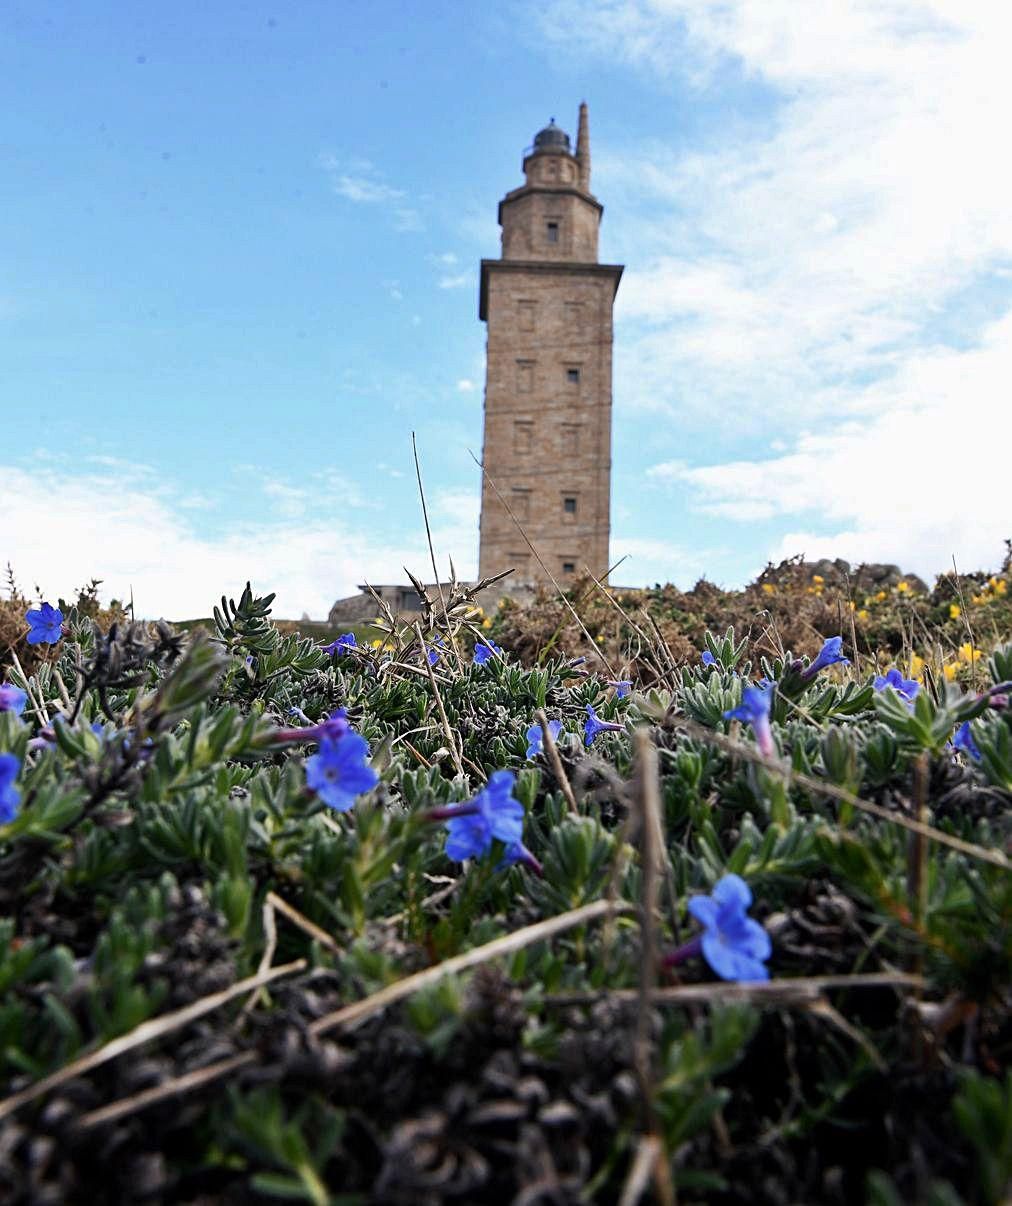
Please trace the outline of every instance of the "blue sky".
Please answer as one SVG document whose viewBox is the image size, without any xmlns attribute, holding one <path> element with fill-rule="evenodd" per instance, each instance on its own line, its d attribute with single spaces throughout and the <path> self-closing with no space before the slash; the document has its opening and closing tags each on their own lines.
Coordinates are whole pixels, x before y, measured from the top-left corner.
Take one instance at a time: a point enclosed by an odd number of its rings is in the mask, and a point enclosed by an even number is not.
<svg viewBox="0 0 1012 1206">
<path fill-rule="evenodd" d="M 552 114 L 572 134 L 579 100 L 590 103 L 595 192 L 605 205 L 601 258 L 627 265 L 617 304 L 612 552 L 622 583 L 743 583 L 768 560 L 795 553 L 896 561 L 923 574 L 996 564 L 1012 525 L 1000 450 L 1012 441 L 1012 179 L 1004 127 L 1012 96 L 1004 54 L 1012 27 L 1007 7 L 908 0 L 807 4 L 737 0 L 507 0 L 502 5 L 279 3 L 37 3 L 10 6 L 0 49 L 0 552 L 23 584 L 55 597 L 94 575 L 146 614 L 205 615 L 213 598 L 247 579 L 279 593 L 279 614 L 317 616 L 361 580 L 400 580 L 402 564 L 425 575 L 427 556 L 411 462 L 410 431 L 417 432 L 438 550 L 469 575 L 475 567 L 483 350 L 476 300 L 478 260 L 498 254 L 497 200 L 521 181 L 520 152 Z"/>
</svg>

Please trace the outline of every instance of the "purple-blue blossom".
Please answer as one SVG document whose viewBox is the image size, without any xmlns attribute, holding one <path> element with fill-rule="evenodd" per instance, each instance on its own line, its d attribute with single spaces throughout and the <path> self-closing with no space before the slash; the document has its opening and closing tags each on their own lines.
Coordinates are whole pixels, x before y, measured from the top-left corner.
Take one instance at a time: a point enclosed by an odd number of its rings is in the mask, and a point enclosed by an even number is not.
<svg viewBox="0 0 1012 1206">
<path fill-rule="evenodd" d="M 543 868 L 540 862 L 522 842 L 514 842 L 507 847 L 502 858 L 495 868 L 496 872 L 502 871 L 513 865 L 518 864 L 526 867 L 540 877 L 543 877 Z"/>
<path fill-rule="evenodd" d="M 906 680 L 895 666 L 884 675 L 875 676 L 873 687 L 877 691 L 882 691 L 890 687 L 908 703 L 912 705 L 921 685 L 914 679 Z"/>
<path fill-rule="evenodd" d="M 615 689 L 616 697 L 622 699 L 629 695 L 632 683 L 632 680 L 609 680 L 609 684 Z"/>
<path fill-rule="evenodd" d="M 585 746 L 589 747 L 597 736 L 604 732 L 623 732 L 623 725 L 601 720 L 597 715 L 593 707 L 586 704 L 587 719 L 584 726 L 584 738 Z"/>
<path fill-rule="evenodd" d="M 701 654 L 701 661 L 704 666 L 712 666 L 717 664 L 717 660 L 709 650 L 704 650 Z"/>
<path fill-rule="evenodd" d="M 484 665 L 496 655 L 501 655 L 503 651 L 491 638 L 487 638 L 477 643 L 474 650 L 473 660 L 473 664 L 478 665 Z"/>
<path fill-rule="evenodd" d="M 306 763 L 306 783 L 328 806 L 340 812 L 347 812 L 354 806 L 356 797 L 371 790 L 379 780 L 379 776 L 367 762 L 368 744 L 359 734 L 347 731 L 337 739 L 325 737 L 321 739 L 318 753 L 309 758 Z"/>
<path fill-rule="evenodd" d="M 764 686 L 748 686 L 743 689 L 742 703 L 736 708 L 724 713 L 725 719 L 735 719 L 751 724 L 759 750 L 766 757 L 771 758 L 777 756 L 771 728 L 770 714 L 776 683 L 766 682 Z"/>
<path fill-rule="evenodd" d="M 435 809 L 429 812 L 428 820 L 447 821 L 448 832 L 445 851 L 449 858 L 459 861 L 484 856 L 491 848 L 493 840 L 500 840 L 508 850 L 522 843 L 523 805 L 511 795 L 516 777 L 511 771 L 501 770 L 493 773 L 484 788 L 470 801 L 464 804 Z M 510 861 L 521 861 L 519 857 Z"/>
<path fill-rule="evenodd" d="M 825 640 L 822 648 L 817 656 L 801 674 L 801 679 L 807 683 L 821 670 L 833 664 L 849 664 L 849 659 L 842 655 L 842 636 L 835 636 Z"/>
<path fill-rule="evenodd" d="M 540 724 L 534 724 L 527 729 L 526 734 L 528 745 L 526 757 L 532 759 L 543 752 L 544 733 Z M 550 720 L 547 726 L 553 742 L 557 740 L 563 726 L 560 720 Z"/>
<path fill-rule="evenodd" d="M 723 979 L 745 981 L 769 980 L 769 974 L 765 964 L 771 953 L 771 942 L 769 936 L 760 924 L 746 915 L 752 901 L 752 893 L 743 879 L 735 874 L 726 874 L 718 881 L 710 896 L 693 896 L 688 903 L 689 913 L 705 927 L 701 939 L 702 953 L 713 971 Z"/>
<path fill-rule="evenodd" d="M 439 662 L 444 643 L 442 637 L 437 636 L 430 647 L 426 647 L 426 658 L 429 666 L 433 667 Z"/>
<path fill-rule="evenodd" d="M 27 692 L 10 684 L 5 683 L 0 686 L 0 712 L 11 712 L 19 717 L 23 712 L 27 701 Z"/>
<path fill-rule="evenodd" d="M 60 640 L 62 634 L 63 614 L 61 610 L 54 608 L 47 602 L 43 602 L 40 609 L 30 609 L 26 614 L 25 618 L 29 626 L 29 631 L 27 635 L 27 643 L 31 645 L 42 643 L 54 644 Z"/>
<path fill-rule="evenodd" d="M 14 820 L 17 815 L 20 804 L 20 793 L 15 784 L 21 765 L 17 757 L 8 753 L 0 754 L 0 824 L 7 824 Z"/>
<path fill-rule="evenodd" d="M 769 972 L 765 965 L 771 954 L 772 946 L 769 936 L 760 924 L 746 915 L 752 901 L 752 893 L 741 876 L 732 873 L 722 876 L 709 896 L 698 895 L 691 897 L 688 903 L 688 911 L 703 927 L 703 933 L 676 950 L 664 960 L 666 966 L 675 966 L 701 953 L 713 971 L 724 980 L 741 981 L 763 981 L 769 979 Z"/>
<path fill-rule="evenodd" d="M 349 632 L 340 636 L 329 644 L 322 647 L 322 651 L 329 655 L 342 654 L 356 647 L 357 643 L 356 638 L 353 632 Z"/>
<path fill-rule="evenodd" d="M 955 749 L 965 754 L 975 761 L 980 761 L 982 756 L 974 740 L 969 721 L 962 724 L 953 737 L 952 744 Z"/>
</svg>

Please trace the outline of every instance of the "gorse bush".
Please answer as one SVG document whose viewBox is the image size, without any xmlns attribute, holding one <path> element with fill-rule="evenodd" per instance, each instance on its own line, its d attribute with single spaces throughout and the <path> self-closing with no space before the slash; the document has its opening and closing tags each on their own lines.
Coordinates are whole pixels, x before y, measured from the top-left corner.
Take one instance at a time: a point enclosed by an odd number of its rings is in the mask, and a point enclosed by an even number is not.
<svg viewBox="0 0 1012 1206">
<path fill-rule="evenodd" d="M 1012 1083 L 1009 1079 L 1012 885 L 1006 853 L 1012 831 L 1012 644 L 975 632 L 982 650 L 958 676 L 910 666 L 902 643 L 892 664 L 855 653 L 845 624 L 792 651 L 784 640 L 711 625 L 680 661 L 662 630 L 643 629 L 624 677 L 599 675 L 566 629 L 516 657 L 513 612 L 484 627 L 470 592 L 451 583 L 445 604 L 426 600 L 418 627 L 380 617 L 380 646 L 341 637 L 326 646 L 273 625 L 270 596 L 220 601 L 211 636 L 87 614 L 86 606 L 21 608 L 15 637 L 40 655 L 0 685 L 0 982 L 2 1199 L 9 1202 L 301 1200 L 314 1203 L 617 1202 L 643 1155 L 656 1151 L 656 1198 L 720 1202 L 1001 1201 L 1012 1166 Z"/>
</svg>

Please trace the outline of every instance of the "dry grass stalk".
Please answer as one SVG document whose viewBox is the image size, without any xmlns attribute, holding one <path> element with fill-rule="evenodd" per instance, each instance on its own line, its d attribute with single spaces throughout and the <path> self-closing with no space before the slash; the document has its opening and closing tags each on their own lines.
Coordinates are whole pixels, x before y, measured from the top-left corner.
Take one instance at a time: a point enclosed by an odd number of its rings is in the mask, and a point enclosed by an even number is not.
<svg viewBox="0 0 1012 1206">
<path fill-rule="evenodd" d="M 453 731 L 450 727 L 436 679 L 431 666 L 425 653 L 425 648 L 420 623 L 416 622 L 414 628 L 419 644 L 423 664 L 426 670 L 435 699 L 442 729 L 448 743 L 449 748 L 456 770 L 462 779 L 466 778 L 464 769 Z"/>
<path fill-rule="evenodd" d="M 797 1005 L 808 1006 L 828 990 L 854 990 L 890 987 L 900 989 L 921 989 L 924 985 L 923 977 L 910 973 L 862 973 L 854 975 L 833 975 L 817 977 L 795 977 L 766 981 L 744 982 L 717 982 L 656 988 L 651 995 L 654 1005 L 723 1004 L 737 1002 L 783 1006 Z M 608 990 L 548 994 L 542 999 L 548 1004 L 563 1007 L 581 1004 L 592 1004 L 601 1000 L 636 1000 L 640 989 L 613 989 Z"/>
<path fill-rule="evenodd" d="M 275 919 L 275 910 L 268 893 L 262 908 L 262 921 L 265 938 L 265 947 L 258 967 L 257 976 L 263 976 L 271 966 L 277 945 L 277 931 Z M 239 1028 L 260 999 L 267 999 L 265 991 L 262 985 L 254 989 L 233 1025 L 233 1029 Z"/>
<path fill-rule="evenodd" d="M 32 682 L 26 674 L 15 649 L 11 645 L 10 652 L 13 663 L 24 684 L 25 691 L 32 710 L 41 724 L 49 725 L 49 718 L 40 689 L 37 702 L 32 690 Z M 35 683 L 37 689 L 39 685 L 36 678 Z"/>
<path fill-rule="evenodd" d="M 578 816 L 580 812 L 571 784 L 562 764 L 554 738 L 550 732 L 548 719 L 544 709 L 538 709 L 535 713 L 535 718 L 541 729 L 543 737 L 543 745 L 548 761 L 564 795 L 572 815 Z"/>
<path fill-rule="evenodd" d="M 296 926 L 313 939 L 334 953 L 340 955 L 344 953 L 342 948 L 332 936 L 271 890 L 267 895 L 266 902 L 283 915 Z"/>
<path fill-rule="evenodd" d="M 310 1034 L 319 1035 L 338 1027 L 354 1025 L 382 1011 L 392 1004 L 446 977 L 515 952 L 528 946 L 595 919 L 612 911 L 631 912 L 631 905 L 600 900 L 526 927 L 395 982 L 366 998 L 324 1016 L 309 1025 Z"/>
<path fill-rule="evenodd" d="M 81 1057 L 23 1090 L 0 1102 L 0 1119 L 8 1116 L 23 1105 L 35 1100 L 52 1089 L 100 1066 L 123 1054 L 184 1026 L 249 991 L 258 989 L 263 985 L 303 970 L 307 967 L 306 959 L 299 959 L 244 979 L 219 992 L 207 996 L 180 1009 L 144 1022 L 126 1034 Z"/>
<path fill-rule="evenodd" d="M 646 1191 L 662 1153 L 661 1144 L 656 1135 L 642 1135 L 638 1142 L 635 1154 L 624 1183 L 619 1201 L 619 1206 L 637 1206 Z"/>
<path fill-rule="evenodd" d="M 654 1088 L 653 1049 L 651 1038 L 651 1014 L 658 967 L 657 910 L 659 891 L 659 872 L 664 849 L 664 840 L 658 774 L 657 752 L 648 729 L 640 727 L 635 734 L 642 886 L 639 913 L 641 941 L 640 958 L 640 981 L 637 993 L 637 1007 L 633 1039 L 633 1058 L 641 1099 L 642 1133 L 653 1140 L 653 1158 L 650 1164 L 658 1200 L 665 1206 L 674 1206 L 675 1199 L 667 1161 L 667 1155 L 653 1105 Z"/>
<path fill-rule="evenodd" d="M 315 1036 L 342 1025 L 352 1025 L 382 1011 L 390 1005 L 443 978 L 516 951 L 614 911 L 629 912 L 633 906 L 605 901 L 598 901 L 529 926 L 398 981 L 362 1000 L 318 1019 L 308 1029 Z M 201 1087 L 242 1068 L 257 1064 L 259 1057 L 258 1052 L 250 1050 L 166 1082 L 154 1088 L 110 1104 L 83 1117 L 79 1125 L 85 1129 L 113 1121 L 125 1115 L 192 1089 Z M 305 959 L 274 970 L 271 978 L 306 966 Z M 230 989 L 232 996 L 255 986 L 256 976 Z"/>
<path fill-rule="evenodd" d="M 412 432 L 412 445 L 416 475 L 432 568 L 442 608 L 445 627 L 459 672 L 463 672 L 463 661 L 450 623 L 447 605 L 437 566 L 427 508 L 418 455 L 415 432 Z M 422 658 L 426 661 L 424 644 L 421 644 Z"/>
<path fill-rule="evenodd" d="M 254 1052 L 248 1051 L 210 1065 L 85 1114 L 78 1123 L 81 1130 L 88 1130 L 111 1122 L 164 1100 L 201 1087 L 255 1062 L 257 1057 Z"/>
<path fill-rule="evenodd" d="M 784 765 L 778 760 L 765 757 L 751 746 L 709 729 L 685 717 L 668 716 L 667 721 L 671 726 L 718 747 L 733 755 L 760 765 L 782 777 L 787 784 L 798 784 L 826 797 L 849 804 L 856 809 L 877 817 L 984 862 L 994 865 L 1004 870 L 1012 870 L 1012 864 L 1001 851 L 987 849 L 944 832 L 924 823 L 890 811 L 833 784 L 824 782 Z"/>
</svg>

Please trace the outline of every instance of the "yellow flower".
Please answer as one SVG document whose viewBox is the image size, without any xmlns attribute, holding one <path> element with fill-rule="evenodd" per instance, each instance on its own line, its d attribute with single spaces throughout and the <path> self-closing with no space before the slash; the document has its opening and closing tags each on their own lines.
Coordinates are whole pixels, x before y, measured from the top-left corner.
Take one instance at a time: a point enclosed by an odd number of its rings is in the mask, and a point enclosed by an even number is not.
<svg viewBox="0 0 1012 1206">
<path fill-rule="evenodd" d="M 954 680 L 958 671 L 957 664 L 951 663 L 943 666 L 943 672 L 944 678 L 948 681 Z"/>
<path fill-rule="evenodd" d="M 924 665 L 924 659 L 914 651 L 910 656 L 909 675 L 914 678 L 918 677 L 922 670 Z"/>
<path fill-rule="evenodd" d="M 961 614 L 961 609 L 959 605 L 952 602 L 949 607 L 949 616 L 954 619 L 959 618 Z"/>
<path fill-rule="evenodd" d="M 910 589 L 909 585 L 906 581 L 902 581 L 897 584 L 896 590 L 900 593 L 908 593 Z"/>
<path fill-rule="evenodd" d="M 770 583 L 763 583 L 762 588 L 763 592 L 768 595 L 773 595 L 776 589 L 774 585 Z"/>
<path fill-rule="evenodd" d="M 598 635 L 596 638 L 597 643 L 602 644 L 603 644 L 605 639 L 603 635 Z"/>
<path fill-rule="evenodd" d="M 383 641 L 379 639 L 374 639 L 371 643 L 371 648 L 376 649 L 380 649 L 383 645 Z"/>
<path fill-rule="evenodd" d="M 863 608 L 857 611 L 857 618 L 861 620 L 868 620 L 870 614 L 867 609 Z"/>
<path fill-rule="evenodd" d="M 816 574 L 812 578 L 813 583 L 818 584 L 824 584 L 824 577 L 820 575 Z"/>
<path fill-rule="evenodd" d="M 482 629 L 490 629 L 492 626 L 492 620 L 486 617 L 482 622 Z"/>
<path fill-rule="evenodd" d="M 1000 580 L 993 576 L 989 578 L 989 584 L 991 588 L 997 590 L 998 588 L 998 581 Z"/>
<path fill-rule="evenodd" d="M 853 612 L 856 610 L 856 606 L 853 601 L 848 601 L 847 607 L 849 612 Z"/>
<path fill-rule="evenodd" d="M 981 605 L 987 602 L 987 599 L 981 595 L 973 595 L 971 600 L 974 605 Z"/>
<path fill-rule="evenodd" d="M 1007 592 L 1007 580 L 1001 579 L 996 582 L 994 587 L 995 591 L 998 595 L 1005 595 Z"/>
<path fill-rule="evenodd" d="M 975 663 L 981 659 L 982 651 L 978 649 L 974 649 L 969 642 L 965 642 L 958 648 L 958 655 L 960 660 L 967 663 Z"/>
<path fill-rule="evenodd" d="M 884 601 L 887 597 L 887 592 L 884 590 L 880 590 L 874 597 L 875 602 L 880 602 Z"/>
</svg>

